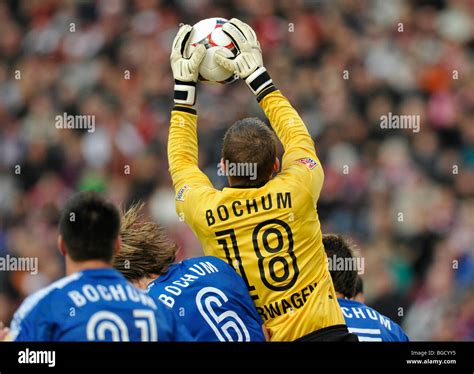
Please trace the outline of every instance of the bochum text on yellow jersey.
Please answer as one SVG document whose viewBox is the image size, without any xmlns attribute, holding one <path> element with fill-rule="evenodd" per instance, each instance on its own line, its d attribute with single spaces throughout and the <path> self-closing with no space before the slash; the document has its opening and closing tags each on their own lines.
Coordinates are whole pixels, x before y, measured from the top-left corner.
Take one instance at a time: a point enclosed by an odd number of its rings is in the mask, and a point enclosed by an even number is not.
<svg viewBox="0 0 474 374">
<path fill-rule="evenodd" d="M 324 175 L 311 138 L 301 118 L 280 91 L 273 91 L 262 98 L 260 105 L 284 147 L 281 172 L 260 188 L 233 188 L 215 189 L 208 178 L 198 167 L 197 118 L 193 109 L 176 106 L 172 113 L 168 149 L 170 171 L 176 193 L 176 206 L 178 214 L 191 228 L 201 243 L 205 254 L 216 256 L 227 261 L 238 271 L 245 281 L 256 307 L 266 326 L 270 329 L 272 341 L 291 341 L 326 327 L 344 324 L 343 316 L 338 303 L 328 268 L 316 206 L 323 183 Z"/>
</svg>

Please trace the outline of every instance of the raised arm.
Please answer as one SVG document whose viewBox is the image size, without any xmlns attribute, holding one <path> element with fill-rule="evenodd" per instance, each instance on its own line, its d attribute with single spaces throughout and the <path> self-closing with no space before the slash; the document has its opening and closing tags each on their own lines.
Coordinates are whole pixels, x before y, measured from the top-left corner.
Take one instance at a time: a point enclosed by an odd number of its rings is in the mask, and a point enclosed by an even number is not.
<svg viewBox="0 0 474 374">
<path fill-rule="evenodd" d="M 265 113 L 283 146 L 285 151 L 283 156 L 282 171 L 287 169 L 296 162 L 303 159 L 310 158 L 316 162 L 316 154 L 313 141 L 305 125 L 299 115 L 286 98 L 278 90 L 267 94 L 260 100 L 259 104 Z"/>
<path fill-rule="evenodd" d="M 196 99 L 196 85 L 199 66 L 206 52 L 204 45 L 197 45 L 189 59 L 182 57 L 193 28 L 185 24 L 179 30 L 174 40 L 170 59 L 175 83 L 174 98 L 175 106 L 171 114 L 171 122 L 168 143 L 168 153 L 169 169 L 175 190 L 177 194 L 186 186 L 195 187 L 203 185 L 213 187 L 207 176 L 198 168 L 197 116 L 194 107 Z"/>
<path fill-rule="evenodd" d="M 296 111 L 285 97 L 276 89 L 270 76 L 263 65 L 262 52 L 254 31 L 250 26 L 237 19 L 231 19 L 228 23 L 224 24 L 223 29 L 233 40 L 240 52 L 235 59 L 230 59 L 218 51 L 215 55 L 216 62 L 229 70 L 236 72 L 246 83 L 260 104 L 282 144 L 285 151 L 282 166 L 282 176 L 287 176 L 302 183 L 304 188 L 308 188 L 315 199 L 319 196 L 324 177 L 320 163 L 317 158 L 313 141 L 304 123 Z"/>
</svg>

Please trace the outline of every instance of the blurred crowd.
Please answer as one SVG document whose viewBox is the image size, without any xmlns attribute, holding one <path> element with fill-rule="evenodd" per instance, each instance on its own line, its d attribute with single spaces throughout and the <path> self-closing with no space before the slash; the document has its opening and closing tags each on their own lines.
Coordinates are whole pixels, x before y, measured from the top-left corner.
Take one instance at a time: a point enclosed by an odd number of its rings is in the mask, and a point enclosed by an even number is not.
<svg viewBox="0 0 474 374">
<path fill-rule="evenodd" d="M 325 232 L 341 232 L 356 242 L 365 261 L 363 278 L 367 303 L 402 324 L 412 340 L 474 340 L 474 0 L 405 1 L 401 0 L 243 0 L 221 1 L 199 0 L 101 0 L 93 1 L 53 0 L 13 0 L 0 2 L 0 256 L 37 257 L 39 273 L 0 271 L 0 320 L 8 323 L 16 307 L 25 296 L 63 275 L 63 261 L 56 249 L 58 212 L 73 191 L 92 189 L 102 191 L 123 208 L 138 200 L 146 201 L 148 214 L 167 228 L 169 235 L 181 245 L 180 257 L 201 255 L 201 247 L 190 230 L 176 216 L 166 153 L 173 84 L 169 63 L 170 45 L 180 23 L 194 23 L 207 17 L 238 17 L 255 28 L 263 50 L 265 64 L 275 82 L 300 113 L 312 135 L 327 178 L 317 207 Z M 198 87 L 200 165 L 218 189 L 227 181 L 217 173 L 223 132 L 236 120 L 248 116 L 264 116 L 246 86 L 239 82 L 224 87 L 201 83 Z M 380 128 L 380 117 L 389 113 L 420 116 L 420 131 Z M 54 118 L 61 115 L 95 115 L 95 131 L 57 129 Z"/>
</svg>

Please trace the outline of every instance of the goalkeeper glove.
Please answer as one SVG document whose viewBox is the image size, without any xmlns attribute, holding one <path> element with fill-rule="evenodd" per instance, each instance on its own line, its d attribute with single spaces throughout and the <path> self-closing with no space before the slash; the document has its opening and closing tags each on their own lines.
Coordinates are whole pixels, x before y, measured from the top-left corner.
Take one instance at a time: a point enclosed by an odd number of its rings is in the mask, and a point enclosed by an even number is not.
<svg viewBox="0 0 474 374">
<path fill-rule="evenodd" d="M 226 57 L 222 51 L 218 50 L 215 54 L 215 61 L 220 65 L 226 69 L 235 72 L 240 78 L 244 79 L 246 83 L 259 101 L 267 94 L 276 89 L 270 76 L 263 66 L 262 52 L 254 30 L 247 24 L 235 18 L 223 25 L 222 29 L 232 40 L 239 52 L 237 56 L 233 59 Z"/>
<path fill-rule="evenodd" d="M 184 25 L 179 30 L 173 42 L 170 59 L 174 80 L 175 78 L 174 95 L 174 100 L 176 104 L 194 106 L 196 99 L 196 84 L 199 73 L 199 67 L 206 53 L 206 49 L 204 45 L 198 44 L 189 58 L 185 58 L 183 54 L 187 46 L 187 43 L 192 32 L 192 27 L 189 25 Z"/>
</svg>

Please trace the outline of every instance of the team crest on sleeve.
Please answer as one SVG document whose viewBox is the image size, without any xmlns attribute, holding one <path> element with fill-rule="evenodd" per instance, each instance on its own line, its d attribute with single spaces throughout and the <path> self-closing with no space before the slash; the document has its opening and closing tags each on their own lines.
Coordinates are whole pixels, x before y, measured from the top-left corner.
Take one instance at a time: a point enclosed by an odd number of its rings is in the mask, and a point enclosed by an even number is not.
<svg viewBox="0 0 474 374">
<path fill-rule="evenodd" d="M 187 185 L 184 185 L 177 193 L 175 199 L 178 201 L 184 201 L 185 199 L 185 195 L 188 190 L 192 188 L 191 187 Z"/>
<path fill-rule="evenodd" d="M 311 170 L 315 168 L 318 164 L 316 161 L 311 158 L 304 158 L 297 161 L 295 162 L 298 164 L 302 164 L 306 166 Z"/>
</svg>

